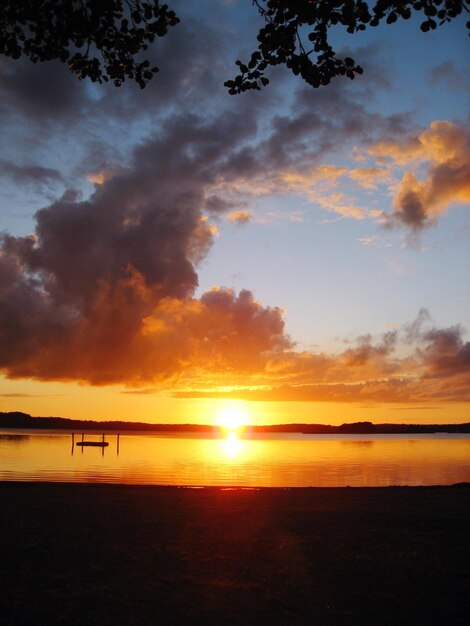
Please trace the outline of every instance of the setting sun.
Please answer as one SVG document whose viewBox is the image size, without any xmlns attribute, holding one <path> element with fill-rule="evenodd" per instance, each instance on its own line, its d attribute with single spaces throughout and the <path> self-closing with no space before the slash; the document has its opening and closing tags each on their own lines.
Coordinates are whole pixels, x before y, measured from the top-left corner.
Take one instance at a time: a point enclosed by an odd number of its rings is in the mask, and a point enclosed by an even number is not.
<svg viewBox="0 0 470 626">
<path fill-rule="evenodd" d="M 227 406 L 220 409 L 216 414 L 215 420 L 217 425 L 225 428 L 230 431 L 234 431 L 248 424 L 249 420 L 248 413 L 245 408 L 238 406 Z"/>
</svg>

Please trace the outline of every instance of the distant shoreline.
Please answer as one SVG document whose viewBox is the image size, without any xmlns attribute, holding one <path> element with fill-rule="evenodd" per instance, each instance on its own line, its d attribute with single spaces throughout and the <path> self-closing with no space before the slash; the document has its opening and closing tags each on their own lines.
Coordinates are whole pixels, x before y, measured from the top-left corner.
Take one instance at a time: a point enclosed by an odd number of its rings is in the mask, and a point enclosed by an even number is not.
<svg viewBox="0 0 470 626">
<path fill-rule="evenodd" d="M 33 429 L 42 430 L 47 429 L 79 431 L 122 432 L 163 432 L 204 433 L 218 431 L 219 427 L 215 425 L 199 424 L 176 424 L 133 422 L 115 420 L 111 421 L 79 420 L 60 417 L 35 417 L 22 412 L 0 412 L 0 428 L 27 429 Z M 286 433 L 319 434 L 413 434 L 447 433 L 458 434 L 470 433 L 470 422 L 455 424 L 376 424 L 366 421 L 346 423 L 337 426 L 322 424 L 293 423 L 269 425 L 253 425 L 246 427 L 247 432 L 255 433 Z"/>
</svg>

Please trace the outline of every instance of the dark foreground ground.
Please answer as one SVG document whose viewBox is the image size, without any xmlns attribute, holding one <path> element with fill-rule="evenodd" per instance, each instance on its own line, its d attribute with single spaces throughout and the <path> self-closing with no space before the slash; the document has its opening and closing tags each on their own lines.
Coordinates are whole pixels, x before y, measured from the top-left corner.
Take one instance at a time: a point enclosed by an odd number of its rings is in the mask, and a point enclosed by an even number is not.
<svg viewBox="0 0 470 626">
<path fill-rule="evenodd" d="M 214 488 L 199 490 L 157 487 L 12 483 L 0 484 L 0 624 L 161 625 L 172 624 L 349 625 L 372 626 L 412 624 L 416 626 L 470 624 L 470 487 L 361 489 L 223 490 Z"/>
</svg>

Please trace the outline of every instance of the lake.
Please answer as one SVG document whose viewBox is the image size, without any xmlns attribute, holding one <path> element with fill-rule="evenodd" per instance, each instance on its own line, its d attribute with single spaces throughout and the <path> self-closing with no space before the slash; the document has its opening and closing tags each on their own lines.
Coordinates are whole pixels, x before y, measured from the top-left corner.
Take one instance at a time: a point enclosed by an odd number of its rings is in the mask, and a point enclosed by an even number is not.
<svg viewBox="0 0 470 626">
<path fill-rule="evenodd" d="M 241 439 L 231 432 L 226 438 L 176 433 L 141 434 L 106 435 L 107 448 L 76 446 L 82 437 L 65 432 L 0 430 L 0 480 L 171 485 L 190 486 L 299 487 L 314 486 L 331 487 L 342 486 L 445 485 L 470 481 L 470 434 L 362 435 L 332 435 L 272 434 Z M 101 441 L 100 433 L 87 433 L 85 441 Z"/>
</svg>

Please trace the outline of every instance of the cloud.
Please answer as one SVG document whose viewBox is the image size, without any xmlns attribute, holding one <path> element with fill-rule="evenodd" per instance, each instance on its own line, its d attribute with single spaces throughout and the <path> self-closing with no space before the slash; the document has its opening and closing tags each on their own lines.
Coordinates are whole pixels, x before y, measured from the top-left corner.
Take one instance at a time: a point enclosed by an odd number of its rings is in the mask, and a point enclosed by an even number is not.
<svg viewBox="0 0 470 626">
<path fill-rule="evenodd" d="M 176 392 L 172 395 L 177 398 L 186 398 L 190 397 L 220 399 L 224 398 L 231 399 L 238 399 L 248 401 L 273 402 L 356 402 L 365 403 L 410 402 L 410 385 L 407 380 L 390 378 L 386 380 L 371 380 L 366 382 L 352 383 L 318 384 L 294 386 L 286 385 L 271 389 L 242 389 L 234 391 L 216 392 L 201 392 L 194 394 L 182 392 Z"/>
<path fill-rule="evenodd" d="M 316 200 L 320 206 L 324 209 L 337 214 L 342 217 L 355 219 L 357 220 L 361 220 L 365 218 L 367 213 L 365 209 L 352 203 L 348 196 L 342 192 L 337 192 L 322 196 L 318 196 Z"/>
<path fill-rule="evenodd" d="M 376 338 L 369 334 L 362 335 L 339 353 L 298 352 L 285 331 L 282 309 L 259 304 L 248 289 L 237 293 L 219 286 L 195 299 L 194 292 L 198 284 L 197 267 L 212 245 L 214 231 L 207 213 L 207 197 L 214 197 L 214 188 L 227 174 L 227 165 L 242 140 L 253 132 L 253 119 L 236 114 L 207 122 L 197 116 L 173 117 L 165 129 L 134 149 L 127 166 L 111 170 L 87 200 L 71 190 L 36 214 L 36 232 L 23 238 L 2 234 L 0 252 L 0 367 L 9 378 L 29 377 L 44 380 L 75 380 L 96 385 L 119 383 L 145 390 L 179 388 L 178 397 L 237 397 L 256 400 L 399 402 L 458 401 L 469 397 L 470 349 L 459 326 L 442 329 L 432 327 L 429 315 L 424 308 L 413 322 Z M 435 154 L 448 154 L 449 142 L 433 143 Z M 228 385 L 237 387 L 230 392 L 217 390 Z M 340 172 L 327 170 L 333 178 Z"/>
<path fill-rule="evenodd" d="M 376 405 L 385 404 L 407 404 L 440 401 L 451 402 L 468 402 L 470 398 L 468 387 L 470 375 L 459 382 L 454 381 L 451 387 L 443 384 L 429 385 L 426 381 L 403 378 L 372 379 L 367 381 L 354 383 L 310 384 L 294 386 L 286 385 L 262 389 L 244 388 L 220 391 L 174 391 L 172 397 L 182 399 L 194 398 L 205 399 L 232 399 L 259 402 L 316 402 L 355 403 Z"/>
<path fill-rule="evenodd" d="M 372 235 L 374 236 L 369 236 L 358 238 L 358 240 L 363 246 L 370 247 L 389 248 L 393 247 L 393 242 L 380 238 L 376 235 Z"/>
<path fill-rule="evenodd" d="M 385 333 L 377 341 L 370 335 L 359 336 L 352 346 L 341 352 L 333 354 L 307 352 L 299 353 L 289 349 L 273 355 L 267 364 L 264 376 L 258 376 L 251 387 L 239 383 L 228 389 L 197 388 L 174 391 L 172 395 L 177 398 L 225 398 L 255 401 L 284 402 L 291 401 L 314 402 L 349 402 L 379 404 L 384 403 L 424 403 L 438 401 L 462 402 L 470 400 L 470 342 L 463 341 L 463 329 L 459 326 L 442 329 L 428 326 L 430 321 L 427 311 L 423 309 L 412 323 L 404 325 L 399 329 Z"/>
<path fill-rule="evenodd" d="M 228 214 L 227 219 L 230 221 L 235 223 L 239 225 L 247 224 L 251 220 L 252 216 L 250 211 L 243 210 L 239 210 Z"/>
<path fill-rule="evenodd" d="M 46 183 L 50 181 L 62 181 L 62 176 L 58 170 L 46 167 L 32 163 L 19 165 L 5 159 L 0 159 L 0 176 L 5 176 L 9 177 L 15 182 L 19 184 L 26 184 L 30 183 L 35 184 Z"/>
<path fill-rule="evenodd" d="M 451 60 L 447 60 L 431 69 L 429 73 L 429 79 L 432 84 L 442 85 L 453 90 L 462 90 L 467 91 L 469 87 L 469 83 L 465 71 L 460 71 Z"/>
<path fill-rule="evenodd" d="M 412 343 L 421 340 L 424 332 L 424 330 L 427 324 L 431 323 L 431 316 L 429 311 L 426 307 L 422 307 L 419 311 L 416 318 L 412 322 L 408 323 L 403 326 L 403 330 L 404 338 L 407 343 Z"/>
<path fill-rule="evenodd" d="M 428 129 L 402 143 L 398 142 L 381 142 L 370 147 L 369 153 L 375 155 L 379 161 L 386 159 L 398 165 L 407 166 L 414 162 L 427 164 L 427 173 L 425 179 L 418 179 L 412 170 L 405 171 L 394 200 L 392 213 L 384 215 L 386 225 L 391 226 L 401 225 L 406 227 L 415 233 L 436 223 L 437 219 L 455 202 L 470 203 L 470 127 L 445 121 L 433 121 Z"/>
<path fill-rule="evenodd" d="M 282 309 L 259 304 L 248 289 L 236 293 L 221 287 L 194 297 L 198 283 L 197 266 L 207 255 L 216 232 L 209 218 L 232 209 L 231 198 L 223 194 L 241 179 L 252 180 L 274 164 L 299 185 L 316 176 L 328 184 L 342 177 L 370 181 L 383 176 L 384 168 L 339 168 L 311 165 L 296 171 L 292 162 L 268 158 L 247 172 L 238 159 L 257 130 L 257 113 L 247 104 L 247 109 L 207 119 L 194 114 L 171 114 L 164 127 L 135 148 L 121 167 L 108 167 L 88 199 L 71 190 L 36 214 L 35 233 L 22 237 L 1 235 L 0 253 L 0 367 L 9 378 L 29 377 L 44 380 L 74 380 L 97 385 L 117 383 L 144 389 L 179 387 L 181 393 L 217 395 L 219 386 L 239 386 L 233 393 L 245 398 L 386 402 L 421 402 L 444 398 L 461 399 L 468 396 L 468 347 L 461 328 L 433 329 L 424 310 L 413 323 L 375 339 L 370 333 L 359 337 L 340 353 L 297 352 L 285 330 Z M 440 163 L 459 164 L 464 145 L 463 138 L 447 123 L 431 127 L 431 134 L 420 136 L 421 151 Z M 270 139 L 260 140 L 267 151 Z M 331 197 L 339 209 L 342 199 Z"/>
<path fill-rule="evenodd" d="M 33 64 L 27 58 L 17 60 L 5 59 L 0 68 L 0 91 L 2 98 L 0 106 L 0 116 L 8 118 L 20 115 L 35 123 L 49 123 L 67 119 L 80 113 L 90 100 L 89 94 L 77 78 L 71 75 L 64 64 L 57 61 Z"/>
<path fill-rule="evenodd" d="M 102 124 L 108 119 L 126 119 L 128 124 L 135 118 L 153 114 L 178 100 L 183 94 L 186 102 L 200 101 L 205 93 L 217 91 L 217 85 L 223 93 L 223 53 L 226 43 L 219 31 L 207 24 L 185 15 L 181 23 L 163 38 L 158 38 L 145 54 L 152 66 L 157 65 L 161 70 L 143 91 L 132 81 L 126 81 L 118 90 L 111 84 L 93 85 L 88 81 L 80 81 L 60 61 L 50 61 L 34 64 L 26 58 L 15 60 L 3 58 L 0 67 L 0 114 L 7 117 L 19 115 L 36 125 L 53 126 L 79 122 L 89 130 L 99 120 Z"/>
<path fill-rule="evenodd" d="M 421 181 L 414 172 L 403 177 L 390 223 L 418 229 L 427 225 L 455 198 L 466 197 L 467 132 L 445 121 L 421 133 L 411 132 L 407 115 L 386 116 L 370 112 L 355 85 L 338 80 L 326 90 L 298 89 L 279 115 L 271 115 L 281 98 L 274 88 L 264 95 L 246 93 L 235 109 L 227 107 L 217 114 L 216 75 L 222 62 L 213 54 L 223 36 L 188 20 L 155 51 L 162 73 L 136 100 L 131 84 L 121 88 L 84 86 L 57 64 L 34 66 L 22 61 L 1 66 L 2 117 L 35 125 L 34 144 L 44 141 L 51 154 L 62 154 L 54 144 L 67 128 L 67 140 L 85 146 L 68 168 L 94 184 L 89 198 L 72 189 L 37 212 L 34 234 L 18 238 L 5 233 L 0 240 L 0 367 L 7 376 L 54 380 L 74 380 L 97 385 L 121 382 L 147 394 L 179 384 L 180 393 L 217 395 L 222 384 L 241 387 L 230 393 L 271 398 L 389 401 L 422 401 L 436 397 L 465 398 L 468 348 L 461 329 L 433 329 L 385 334 L 378 338 L 365 334 L 339 353 L 297 352 L 285 330 L 282 309 L 259 303 L 247 288 L 238 293 L 219 287 L 196 298 L 198 264 L 206 257 L 217 231 L 211 221 L 224 214 L 238 224 L 251 218 L 246 199 L 269 194 L 294 193 L 341 217 L 361 219 L 378 217 L 342 189 L 343 183 L 367 193 L 394 183 L 393 168 L 428 164 L 428 177 Z M 59 170 L 39 162 L 39 153 L 19 166 L 4 160 L 4 170 L 21 182 L 58 180 Z M 374 163 L 351 167 L 328 165 L 330 156 L 367 144 Z M 288 212 L 289 219 L 304 220 L 303 212 Z"/>
<path fill-rule="evenodd" d="M 446 329 L 431 329 L 423 335 L 425 346 L 421 351 L 421 355 L 424 363 L 427 369 L 426 375 L 429 377 L 435 377 L 460 375 L 464 372 L 470 372 L 470 342 L 464 342 L 462 338 L 463 331 L 460 326 L 454 326 Z"/>
<path fill-rule="evenodd" d="M 367 112 L 352 100 L 350 104 L 356 121 L 350 128 L 342 128 L 342 120 L 346 118 L 346 112 L 339 111 L 334 123 L 324 120 L 321 106 L 308 114 L 302 111 L 296 115 L 275 120 L 272 136 L 265 143 L 277 156 L 272 170 L 268 169 L 271 157 L 266 157 L 264 170 L 255 165 L 252 180 L 242 177 L 232 183 L 235 193 L 250 193 L 259 195 L 278 194 L 299 194 L 326 210 L 342 217 L 360 220 L 368 218 L 381 221 L 386 227 L 404 227 L 414 234 L 436 223 L 452 204 L 470 202 L 470 129 L 467 125 L 442 121 L 433 121 L 427 130 L 412 130 L 400 119 L 379 117 L 375 120 L 373 132 L 369 127 L 370 121 L 363 115 Z M 353 151 L 356 161 L 361 162 L 371 158 L 371 164 L 363 167 L 338 166 L 325 164 L 325 157 L 335 152 L 337 131 L 344 136 L 344 143 L 355 141 L 359 143 Z M 377 192 L 381 187 L 394 194 L 392 212 L 368 208 L 354 199 L 356 191 Z M 310 130 L 315 128 L 321 119 L 322 124 L 312 150 L 308 141 Z M 425 177 L 418 175 L 425 167 Z M 321 158 L 316 148 L 323 150 Z M 379 138 L 373 138 L 374 131 Z"/>
<path fill-rule="evenodd" d="M 191 11 L 190 3 L 181 3 L 182 23 L 170 33 L 149 48 L 149 57 L 161 70 L 143 91 L 130 80 L 117 89 L 111 84 L 96 85 L 87 80 L 81 81 L 69 72 L 66 65 L 55 61 L 33 64 L 27 58 L 15 60 L 4 58 L 0 64 L 0 117 L 3 129 L 0 157 L 9 162 L 14 157 L 16 163 L 57 170 L 69 185 L 89 192 L 83 178 L 94 174 L 95 182 L 116 168 L 126 166 L 136 144 L 159 131 L 164 132 L 167 121 L 182 113 L 197 114 L 209 121 L 214 116 L 221 98 L 227 98 L 223 80 L 228 70 L 224 60 L 225 51 L 231 46 L 234 55 L 233 42 L 226 38 L 215 18 L 216 8 L 204 23 L 198 17 L 198 10 Z M 25 197 L 24 187 L 4 191 L 5 201 L 13 205 L 17 199 L 18 212 Z M 49 190 L 35 187 L 34 209 L 51 202 Z M 240 114 L 252 119 L 249 110 L 254 100 L 249 96 L 240 107 Z"/>
<path fill-rule="evenodd" d="M 125 395 L 154 395 L 158 394 L 161 390 L 157 388 L 153 387 L 149 388 L 145 388 L 131 389 L 123 390 L 119 393 L 121 393 Z"/>
<path fill-rule="evenodd" d="M 355 200 L 355 190 L 378 191 L 379 186 L 389 185 L 394 181 L 388 163 L 376 163 L 362 167 L 349 167 L 329 164 L 328 160 L 348 148 L 353 151 L 354 146 L 372 144 L 382 137 L 389 139 L 400 137 L 411 130 L 403 115 L 386 116 L 370 112 L 355 92 L 350 90 L 346 83 L 339 81 L 325 90 L 314 90 L 303 88 L 297 90 L 289 111 L 283 115 L 273 115 L 269 124 L 262 118 L 258 124 L 263 127 L 263 133 L 256 142 L 243 143 L 227 156 L 224 168 L 220 170 L 215 190 L 218 196 L 228 198 L 233 204 L 236 199 L 246 202 L 248 198 L 275 195 L 299 195 L 326 211 L 334 213 L 341 217 L 355 219 L 376 218 L 382 215 L 382 211 L 365 208 L 360 201 Z M 256 111 L 257 117 L 265 115 L 265 111 Z"/>
<path fill-rule="evenodd" d="M 343 357 L 348 367 L 361 366 L 373 359 L 387 357 L 393 350 L 397 341 L 397 331 L 390 331 L 383 336 L 382 341 L 374 346 L 372 336 L 369 334 L 358 337 L 356 341 L 356 346 L 345 351 Z"/>
<path fill-rule="evenodd" d="M 347 176 L 359 184 L 362 188 L 373 191 L 377 189 L 377 184 L 380 183 L 390 182 L 390 174 L 388 168 L 378 167 L 370 167 L 366 168 L 353 168 L 347 172 Z"/>
<path fill-rule="evenodd" d="M 248 373 L 262 370 L 268 352 L 290 346 L 280 309 L 264 307 L 245 289 L 238 294 L 219 288 L 195 300 L 194 293 L 198 283 L 196 266 L 206 255 L 213 241 L 214 229 L 204 212 L 206 193 L 232 144 L 252 130 L 252 122 L 241 116 L 225 116 L 224 123 L 207 123 L 196 116 L 174 117 L 165 130 L 135 149 L 129 164 L 98 185 L 89 199 L 83 200 L 78 192 L 70 190 L 50 205 L 37 212 L 35 234 L 23 238 L 2 234 L 0 253 L 0 366 L 9 377 L 30 377 L 45 380 L 77 380 L 94 384 L 121 383 L 140 385 L 173 379 L 188 370 Z"/>
<path fill-rule="evenodd" d="M 363 87 L 374 88 L 370 76 L 359 85 L 350 86 L 347 80 L 337 80 L 326 90 L 313 90 L 307 87 L 296 88 L 289 103 L 284 103 L 282 115 L 274 114 L 285 96 L 277 92 L 276 85 L 282 84 L 281 76 L 272 88 L 261 93 L 247 93 L 237 102 L 236 113 L 227 98 L 222 80 L 230 70 L 225 63 L 226 54 L 232 59 L 234 54 L 221 30 L 209 21 L 204 26 L 191 15 L 191 11 L 184 2 L 180 9 L 188 12 L 178 27 L 156 45 L 151 53 L 161 71 L 143 92 L 129 82 L 117 90 L 111 85 L 95 86 L 78 81 L 60 63 L 45 63 L 38 67 L 25 60 L 17 62 L 7 61 L 0 71 L 0 90 L 3 102 L 3 114 L 7 123 L 19 122 L 26 141 L 34 125 L 35 147 L 76 140 L 77 149 L 67 164 L 68 173 L 82 178 L 74 184 L 81 189 L 84 176 L 94 184 L 99 184 L 127 164 L 136 137 L 147 137 L 150 132 L 164 132 L 168 125 L 176 129 L 172 121 L 196 114 L 208 123 L 216 118 L 220 133 L 227 120 L 234 133 L 228 143 L 225 155 L 218 154 L 211 182 L 206 185 L 204 210 L 214 213 L 248 211 L 247 202 L 255 196 L 282 194 L 299 194 L 322 209 L 346 218 L 361 219 L 373 217 L 350 193 L 339 188 L 340 180 L 360 189 L 374 191 L 378 185 L 387 183 L 387 168 L 378 166 L 349 168 L 327 165 L 330 156 L 379 137 L 400 137 L 408 126 L 406 115 L 383 115 L 371 112 L 364 103 Z M 233 122 L 236 116 L 240 125 L 250 126 L 252 132 L 238 134 Z M 207 164 L 212 160 L 208 153 L 192 155 L 194 159 L 205 158 Z M 217 107 L 228 113 L 216 116 Z M 53 146 L 54 153 L 66 147 Z"/>
</svg>

